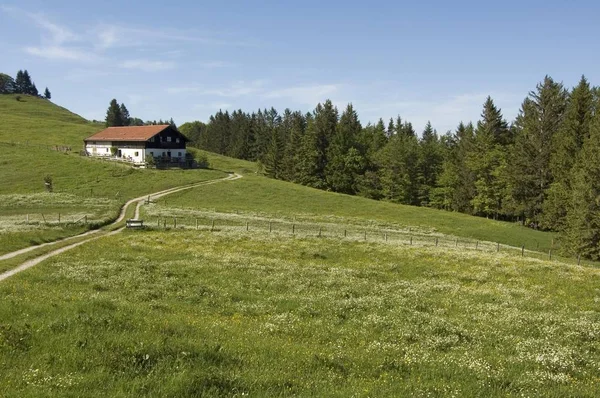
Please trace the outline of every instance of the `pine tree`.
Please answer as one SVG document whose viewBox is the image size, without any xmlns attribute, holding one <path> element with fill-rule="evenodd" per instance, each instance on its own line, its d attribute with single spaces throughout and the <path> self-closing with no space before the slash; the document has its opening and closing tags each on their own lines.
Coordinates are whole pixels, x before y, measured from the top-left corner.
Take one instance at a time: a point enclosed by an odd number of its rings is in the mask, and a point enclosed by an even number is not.
<svg viewBox="0 0 600 398">
<path fill-rule="evenodd" d="M 27 94 L 34 96 L 39 96 L 39 93 L 37 88 L 34 82 L 33 84 L 32 82 L 31 86 L 30 86 Z"/>
<path fill-rule="evenodd" d="M 567 211 L 565 226 L 560 236 L 562 241 L 562 249 L 566 254 L 578 255 L 595 260 L 600 260 L 600 115 L 596 113 L 591 124 L 589 135 L 585 140 L 572 172 L 573 177 L 571 194 Z"/>
<path fill-rule="evenodd" d="M 44 93 L 44 98 L 48 100 L 52 99 L 51 98 L 51 94 L 48 88 L 49 87 L 46 87 Z"/>
<path fill-rule="evenodd" d="M 124 103 L 121 103 L 119 109 L 120 109 L 120 113 L 123 127 L 124 126 L 129 126 L 131 123 L 131 118 L 129 112 Z"/>
<path fill-rule="evenodd" d="M 592 89 L 583 75 L 578 85 L 574 88 L 571 94 L 569 103 L 566 108 L 564 121 L 553 138 L 552 145 L 553 149 L 550 159 L 551 172 L 554 180 L 547 192 L 547 199 L 544 203 L 542 221 L 545 228 L 556 230 L 562 230 L 565 226 L 567 207 L 571 193 L 572 168 L 585 140 L 589 134 L 591 121 L 595 110 Z"/>
<path fill-rule="evenodd" d="M 350 194 L 355 194 L 357 189 L 356 184 L 357 176 L 364 172 L 365 160 L 358 148 L 358 141 L 362 128 L 352 104 L 348 104 L 339 121 L 334 135 L 328 148 L 328 162 L 326 168 L 327 185 L 334 191 Z"/>
<path fill-rule="evenodd" d="M 543 82 L 537 85 L 535 92 L 531 92 L 529 96 L 523 103 L 514 125 L 516 135 L 514 148 L 510 161 L 510 181 L 512 193 L 518 211 L 526 220 L 528 224 L 538 227 L 541 220 L 541 214 L 548 188 L 553 182 L 550 165 L 553 137 L 561 126 L 567 101 L 567 94 L 562 85 L 546 75 Z"/>
<path fill-rule="evenodd" d="M 387 136 L 388 138 L 396 134 L 396 126 L 394 123 L 394 122 L 393 118 L 390 118 L 387 129 Z"/>
<path fill-rule="evenodd" d="M 266 153 L 264 154 L 262 162 L 264 166 L 266 175 L 272 178 L 280 178 L 282 170 L 282 163 L 284 148 L 284 144 L 282 141 L 277 127 L 273 127 L 271 130 L 271 138 Z"/>
<path fill-rule="evenodd" d="M 413 136 L 401 134 L 397 134 L 389 139 L 385 147 L 380 150 L 376 157 L 377 169 L 378 169 L 376 182 L 380 185 L 382 197 L 391 201 L 404 204 L 419 205 L 419 181 L 418 177 L 419 173 L 419 144 L 417 138 Z"/>
<path fill-rule="evenodd" d="M 111 127 L 124 126 L 119 104 L 116 99 L 112 99 L 108 108 L 106 116 L 105 123 L 107 127 Z"/>
<path fill-rule="evenodd" d="M 31 89 L 31 80 L 27 71 L 18 70 L 15 81 L 15 94 L 27 94 Z"/>
<path fill-rule="evenodd" d="M 418 165 L 419 181 L 419 203 L 424 206 L 428 205 L 430 198 L 430 191 L 437 186 L 437 178 L 441 171 L 442 161 L 442 156 L 440 143 L 438 135 L 432 127 L 430 122 L 428 122 L 423 132 L 419 145 L 419 161 Z"/>
<path fill-rule="evenodd" d="M 298 170 L 299 156 L 303 138 L 306 127 L 306 120 L 304 116 L 301 112 L 294 112 L 286 118 L 289 118 L 289 131 L 284 150 L 282 177 L 286 180 L 296 182 L 298 177 Z"/>
<path fill-rule="evenodd" d="M 476 192 L 471 202 L 475 213 L 487 216 L 493 216 L 496 220 L 502 213 L 503 200 L 507 197 L 507 185 L 505 175 L 507 147 L 512 143 L 511 132 L 503 118 L 501 112 L 495 105 L 489 95 L 484 104 L 481 119 L 478 123 L 474 141 L 474 150 L 469 158 L 469 165 L 475 177 Z"/>
</svg>

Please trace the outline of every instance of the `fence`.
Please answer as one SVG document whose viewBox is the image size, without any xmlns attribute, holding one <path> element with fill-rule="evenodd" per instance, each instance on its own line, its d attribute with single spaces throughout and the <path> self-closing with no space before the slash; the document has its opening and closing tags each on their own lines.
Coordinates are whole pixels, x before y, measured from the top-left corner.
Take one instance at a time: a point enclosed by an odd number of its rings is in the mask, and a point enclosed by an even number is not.
<svg viewBox="0 0 600 398">
<path fill-rule="evenodd" d="M 72 151 L 72 147 L 67 145 L 48 145 L 38 144 L 32 143 L 28 141 L 22 142 L 18 142 L 10 141 L 12 142 L 4 141 L 0 141 L 0 144 L 11 146 L 20 146 L 33 147 L 52 150 L 62 152 L 68 152 Z"/>
<path fill-rule="evenodd" d="M 23 220 L 26 225 L 43 225 L 50 226 L 73 225 L 86 225 L 90 223 L 98 221 L 99 220 L 93 220 L 91 216 L 78 214 L 76 215 L 66 215 L 59 213 L 32 213 L 24 215 Z"/>
<path fill-rule="evenodd" d="M 549 260 L 559 260 L 564 262 L 582 264 L 582 258 L 570 259 L 556 256 L 556 252 L 553 248 L 546 253 L 527 248 L 523 245 L 519 247 L 512 246 L 496 242 L 482 241 L 468 238 L 452 237 L 440 234 L 418 232 L 409 227 L 405 229 L 395 229 L 360 227 L 355 225 L 343 226 L 336 224 L 328 224 L 247 218 L 225 218 L 204 216 L 186 217 L 161 214 L 156 216 L 146 217 L 146 224 L 149 228 L 161 230 L 178 229 L 189 229 L 215 232 L 222 231 L 229 231 L 247 233 L 267 233 L 303 237 L 315 237 L 341 239 L 370 242 L 407 245 L 421 247 L 432 247 L 462 249 L 493 253 L 506 253 L 517 256 Z"/>
</svg>

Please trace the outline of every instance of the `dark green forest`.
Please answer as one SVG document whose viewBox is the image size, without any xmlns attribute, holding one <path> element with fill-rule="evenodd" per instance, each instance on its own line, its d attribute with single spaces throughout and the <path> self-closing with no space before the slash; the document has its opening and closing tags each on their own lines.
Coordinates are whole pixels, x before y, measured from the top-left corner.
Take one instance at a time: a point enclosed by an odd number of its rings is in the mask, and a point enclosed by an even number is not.
<svg viewBox="0 0 600 398">
<path fill-rule="evenodd" d="M 477 124 L 460 122 L 455 131 L 439 134 L 429 122 L 419 135 L 409 121 L 398 118 L 362 126 L 351 103 L 340 112 L 329 99 L 307 114 L 287 109 L 281 114 L 273 108 L 250 113 L 238 110 L 231 113 L 219 111 L 206 124 L 198 121 L 181 125 L 180 130 L 202 149 L 237 158 L 256 161 L 267 176 L 321 189 L 410 205 L 431 207 L 501 220 L 519 222 L 532 228 L 559 231 L 561 250 L 567 255 L 578 255 L 600 260 L 600 113 L 600 91 L 583 77 L 575 88 L 569 90 L 547 75 L 526 97 L 515 120 L 508 123 L 490 96 L 485 102 Z"/>
</svg>

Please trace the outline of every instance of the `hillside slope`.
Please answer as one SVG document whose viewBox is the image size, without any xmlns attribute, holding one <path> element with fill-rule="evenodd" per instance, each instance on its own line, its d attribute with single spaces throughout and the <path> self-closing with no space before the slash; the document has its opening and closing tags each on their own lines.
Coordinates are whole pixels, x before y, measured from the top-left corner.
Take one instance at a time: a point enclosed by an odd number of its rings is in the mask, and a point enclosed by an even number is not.
<svg viewBox="0 0 600 398">
<path fill-rule="evenodd" d="M 75 150 L 79 150 L 82 146 L 82 140 L 88 136 L 102 129 L 104 125 L 91 122 L 47 100 L 27 95 L 0 95 L 0 118 L 2 122 L 0 126 L 0 142 L 19 142 L 40 145 L 60 145 L 71 146 Z"/>
</svg>

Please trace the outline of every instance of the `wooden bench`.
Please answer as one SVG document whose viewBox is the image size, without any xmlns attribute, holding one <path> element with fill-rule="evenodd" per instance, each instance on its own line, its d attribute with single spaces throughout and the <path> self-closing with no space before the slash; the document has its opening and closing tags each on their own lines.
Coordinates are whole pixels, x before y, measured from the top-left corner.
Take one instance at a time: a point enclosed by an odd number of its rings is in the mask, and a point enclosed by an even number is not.
<svg viewBox="0 0 600 398">
<path fill-rule="evenodd" d="M 130 219 L 126 220 L 126 228 L 142 228 L 144 227 L 143 222 L 143 220 L 137 219 Z"/>
</svg>

